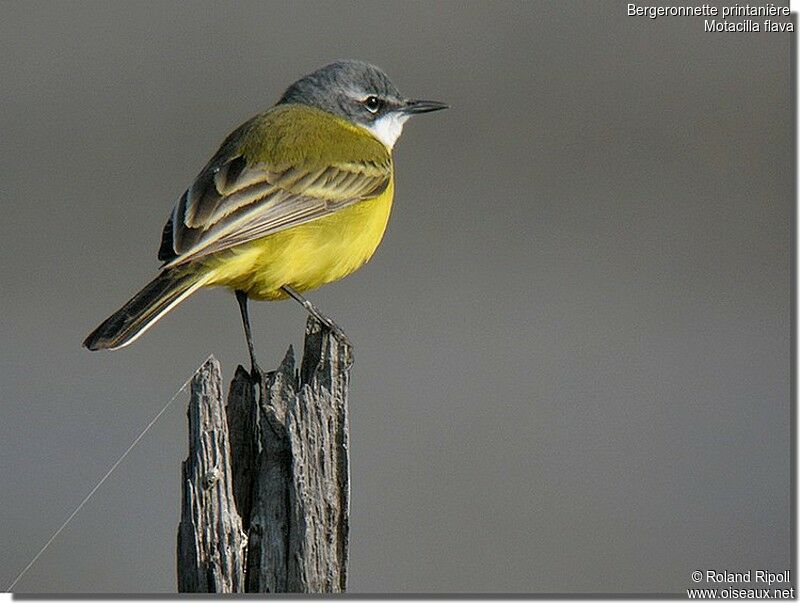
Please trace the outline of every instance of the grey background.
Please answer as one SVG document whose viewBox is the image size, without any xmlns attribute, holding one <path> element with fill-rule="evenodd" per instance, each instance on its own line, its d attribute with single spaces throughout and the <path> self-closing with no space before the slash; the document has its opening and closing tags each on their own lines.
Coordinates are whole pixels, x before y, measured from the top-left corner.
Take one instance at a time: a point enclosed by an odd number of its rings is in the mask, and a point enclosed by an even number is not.
<svg viewBox="0 0 800 603">
<path fill-rule="evenodd" d="M 124 352 L 91 354 L 79 347 L 84 335 L 154 275 L 160 231 L 172 204 L 231 128 L 274 102 L 291 80 L 335 58 L 358 57 L 383 66 L 406 95 L 449 101 L 452 110 L 412 120 L 396 149 L 397 199 L 384 244 L 361 272 L 310 295 L 346 329 L 358 348 L 352 381 L 352 507 L 351 592 L 681 592 L 694 569 L 787 569 L 790 559 L 790 272 L 793 159 L 789 35 L 704 33 L 702 19 L 626 17 L 624 3 L 27 3 L 6 4 L 0 26 L 0 165 L 2 172 L 0 359 L 0 586 L 8 584 L 207 354 L 217 354 L 229 379 L 246 352 L 234 298 L 224 290 L 201 291 Z M 180 398 L 16 587 L 19 592 L 173 592 L 180 463 L 186 451 L 185 399 Z M 300 344 L 305 316 L 298 305 L 282 301 L 253 308 L 257 348 L 264 367 L 275 366 L 289 343 Z"/>
</svg>

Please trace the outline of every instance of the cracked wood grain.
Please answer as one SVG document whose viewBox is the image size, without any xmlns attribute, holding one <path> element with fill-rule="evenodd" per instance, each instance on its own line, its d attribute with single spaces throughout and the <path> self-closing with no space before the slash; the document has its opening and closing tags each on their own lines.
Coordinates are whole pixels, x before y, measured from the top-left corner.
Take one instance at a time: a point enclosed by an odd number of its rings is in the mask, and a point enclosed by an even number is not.
<svg viewBox="0 0 800 603">
<path fill-rule="evenodd" d="M 184 496 L 179 534 L 179 588 L 180 592 L 329 593 L 346 591 L 349 536 L 349 434 L 348 411 L 349 365 L 353 362 L 351 348 L 313 318 L 307 319 L 303 357 L 298 371 L 291 346 L 277 370 L 267 374 L 263 382 L 239 366 L 231 383 L 227 405 L 223 408 L 218 364 L 215 371 L 201 367 L 194 379 L 190 407 L 190 455 L 184 465 Z M 195 457 L 193 418 L 199 425 L 213 425 L 214 436 L 198 440 L 214 442 L 209 455 L 199 454 L 200 463 L 190 463 Z M 196 492 L 213 479 L 212 490 L 223 495 L 199 497 Z M 191 410 L 196 404 L 200 412 L 195 417 Z M 195 401 L 195 380 L 200 403 Z M 229 465 L 219 461 L 229 457 Z"/>
<path fill-rule="evenodd" d="M 215 592 L 220 593 L 241 592 L 243 588 L 246 537 L 234 501 L 227 420 L 225 410 L 221 403 L 221 381 L 219 364 L 212 356 L 199 368 L 191 382 L 191 396 L 188 410 L 189 432 L 189 454 L 182 466 L 182 510 L 178 533 L 178 588 L 180 592 Z"/>
</svg>

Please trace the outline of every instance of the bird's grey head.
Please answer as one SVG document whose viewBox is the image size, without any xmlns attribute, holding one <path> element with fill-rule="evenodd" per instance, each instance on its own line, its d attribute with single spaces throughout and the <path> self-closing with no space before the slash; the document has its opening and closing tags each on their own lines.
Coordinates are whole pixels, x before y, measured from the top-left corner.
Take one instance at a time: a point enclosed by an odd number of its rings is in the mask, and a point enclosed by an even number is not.
<svg viewBox="0 0 800 603">
<path fill-rule="evenodd" d="M 305 76 L 290 86 L 279 100 L 278 104 L 296 103 L 312 106 L 342 117 L 366 128 L 391 149 L 401 133 L 404 122 L 412 115 L 447 108 L 445 104 L 434 101 L 411 100 L 404 97 L 380 68 L 365 62 L 354 60 L 344 60 L 329 64 Z"/>
</svg>

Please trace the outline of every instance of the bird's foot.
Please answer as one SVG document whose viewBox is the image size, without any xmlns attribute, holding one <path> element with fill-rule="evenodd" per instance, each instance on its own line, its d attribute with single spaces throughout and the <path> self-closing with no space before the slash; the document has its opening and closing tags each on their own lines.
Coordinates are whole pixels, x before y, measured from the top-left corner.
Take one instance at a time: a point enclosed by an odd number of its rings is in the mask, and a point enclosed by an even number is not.
<svg viewBox="0 0 800 603">
<path fill-rule="evenodd" d="M 267 379 L 267 374 L 256 362 L 252 362 L 249 374 L 251 382 L 256 388 L 259 394 L 259 401 L 265 400 Z"/>
<path fill-rule="evenodd" d="M 312 316 L 327 329 L 340 345 L 345 348 L 344 353 L 346 360 L 346 364 L 345 368 L 348 369 L 353 365 L 353 346 L 345 332 L 331 319 L 322 313 L 309 301 L 291 287 L 287 285 L 281 288 L 285 293 L 300 303 L 307 311 Z"/>
<path fill-rule="evenodd" d="M 332 336 L 336 340 L 340 347 L 344 348 L 343 352 L 345 359 L 345 367 L 348 371 L 352 367 L 354 360 L 353 346 L 349 338 L 342 328 L 328 318 L 328 323 L 324 325 L 329 329 Z"/>
<path fill-rule="evenodd" d="M 335 323 L 331 322 L 331 324 L 327 325 L 330 331 L 332 336 L 337 339 L 338 342 L 352 349 L 352 344 L 344 330 Z"/>
</svg>

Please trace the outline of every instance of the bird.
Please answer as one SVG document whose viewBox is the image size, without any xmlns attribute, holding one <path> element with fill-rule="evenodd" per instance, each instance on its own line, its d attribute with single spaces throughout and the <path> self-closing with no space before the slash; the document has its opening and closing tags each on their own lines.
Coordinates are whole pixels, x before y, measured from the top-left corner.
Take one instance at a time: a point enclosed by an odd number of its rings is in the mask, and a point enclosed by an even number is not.
<svg viewBox="0 0 800 603">
<path fill-rule="evenodd" d="M 394 193 L 393 149 L 406 121 L 415 115 L 449 108 L 444 102 L 405 98 L 382 69 L 361 60 L 339 60 L 307 74 L 289 86 L 274 106 L 241 124 L 226 139 L 174 205 L 162 233 L 158 259 L 163 262 L 157 276 L 87 336 L 83 345 L 90 350 L 115 350 L 131 344 L 173 308 L 200 288 L 222 286 L 233 290 L 238 303 L 253 375 L 262 373 L 255 354 L 247 301 L 294 299 L 336 335 L 346 341 L 345 333 L 302 294 L 351 274 L 370 259 L 383 238 L 392 206 Z"/>
</svg>

